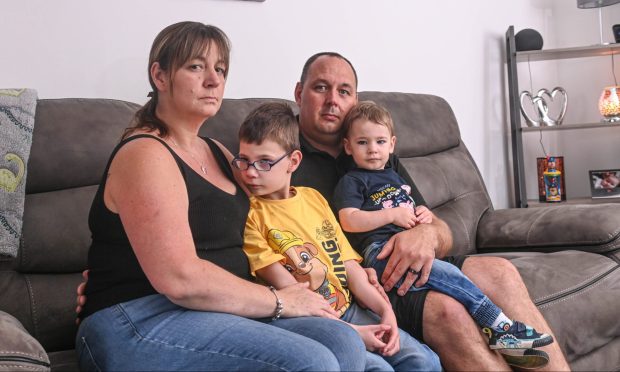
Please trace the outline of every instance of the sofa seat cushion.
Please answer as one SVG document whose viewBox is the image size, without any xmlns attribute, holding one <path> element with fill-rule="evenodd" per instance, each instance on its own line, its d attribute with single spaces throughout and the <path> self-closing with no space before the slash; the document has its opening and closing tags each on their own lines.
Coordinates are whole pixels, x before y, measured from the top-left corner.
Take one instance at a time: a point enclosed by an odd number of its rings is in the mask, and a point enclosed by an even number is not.
<svg viewBox="0 0 620 372">
<path fill-rule="evenodd" d="M 609 349 L 605 358 L 599 358 L 589 361 L 586 356 L 593 352 L 601 353 L 608 345 L 615 344 L 620 336 L 620 323 L 617 318 L 620 307 L 620 264 L 614 260 L 602 255 L 586 252 L 569 250 L 555 253 L 541 253 L 533 252 L 492 254 L 508 258 L 517 267 L 528 289 L 531 298 L 537 306 L 551 327 L 561 347 L 565 352 L 573 369 L 604 370 L 610 365 L 620 366 L 620 353 Z M 570 358 L 584 355 L 583 361 Z"/>
<path fill-rule="evenodd" d="M 79 371 L 77 360 L 77 357 L 75 349 L 70 350 L 49 353 L 49 356 L 51 364 L 51 372 L 60 371 L 66 372 L 73 371 Z"/>
<path fill-rule="evenodd" d="M 47 354 L 39 342 L 27 332 L 18 320 L 14 317 L 7 313 L 0 311 L 0 334 L 3 341 L 0 350 L 0 371 L 13 371 L 17 370 L 40 371 L 48 371 L 50 364 Z"/>
</svg>

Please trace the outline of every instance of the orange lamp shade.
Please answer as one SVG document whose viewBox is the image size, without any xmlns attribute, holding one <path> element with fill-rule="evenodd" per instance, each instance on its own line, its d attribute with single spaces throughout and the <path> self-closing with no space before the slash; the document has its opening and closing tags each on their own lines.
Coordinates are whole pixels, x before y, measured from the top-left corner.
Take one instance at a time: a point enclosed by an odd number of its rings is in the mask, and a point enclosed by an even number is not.
<svg viewBox="0 0 620 372">
<path fill-rule="evenodd" d="M 610 122 L 620 121 L 620 86 L 612 86 L 604 88 L 599 100 L 599 109 L 600 113 L 604 116 L 604 120 Z"/>
</svg>

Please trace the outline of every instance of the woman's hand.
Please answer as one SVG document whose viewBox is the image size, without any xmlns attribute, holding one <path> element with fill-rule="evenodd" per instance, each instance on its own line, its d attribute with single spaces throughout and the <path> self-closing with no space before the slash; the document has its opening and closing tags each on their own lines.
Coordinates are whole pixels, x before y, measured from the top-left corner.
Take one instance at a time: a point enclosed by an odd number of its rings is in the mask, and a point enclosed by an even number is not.
<svg viewBox="0 0 620 372">
<path fill-rule="evenodd" d="M 321 295 L 310 290 L 309 283 L 297 283 L 278 290 L 277 294 L 283 303 L 283 308 L 282 317 L 315 316 L 329 318 L 339 320 L 339 315 Z"/>
</svg>

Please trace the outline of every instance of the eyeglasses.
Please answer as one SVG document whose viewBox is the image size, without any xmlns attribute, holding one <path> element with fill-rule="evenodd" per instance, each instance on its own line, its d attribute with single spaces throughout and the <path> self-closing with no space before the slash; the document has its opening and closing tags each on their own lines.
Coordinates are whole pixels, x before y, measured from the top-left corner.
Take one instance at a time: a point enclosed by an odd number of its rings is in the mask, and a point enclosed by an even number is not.
<svg viewBox="0 0 620 372">
<path fill-rule="evenodd" d="M 243 171 L 248 170 L 251 165 L 258 171 L 270 171 L 273 166 L 292 153 L 292 151 L 289 151 L 279 158 L 272 161 L 263 159 L 252 162 L 250 162 L 246 159 L 238 157 L 236 157 L 232 160 L 231 164 L 236 168 Z"/>
</svg>

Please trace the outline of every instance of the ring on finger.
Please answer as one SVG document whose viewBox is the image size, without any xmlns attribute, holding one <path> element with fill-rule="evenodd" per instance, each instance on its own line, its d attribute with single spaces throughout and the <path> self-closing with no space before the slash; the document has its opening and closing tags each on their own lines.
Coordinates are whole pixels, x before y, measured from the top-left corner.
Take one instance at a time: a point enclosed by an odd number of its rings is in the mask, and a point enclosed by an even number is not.
<svg viewBox="0 0 620 372">
<path fill-rule="evenodd" d="M 419 273 L 420 272 L 412 268 L 409 268 L 408 272 L 414 275 L 418 275 Z"/>
</svg>

